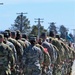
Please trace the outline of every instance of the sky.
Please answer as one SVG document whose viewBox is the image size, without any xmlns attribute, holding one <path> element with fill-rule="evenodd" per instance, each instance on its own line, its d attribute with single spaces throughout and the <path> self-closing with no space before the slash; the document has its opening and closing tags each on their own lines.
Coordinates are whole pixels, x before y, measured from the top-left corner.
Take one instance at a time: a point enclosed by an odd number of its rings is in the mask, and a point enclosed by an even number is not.
<svg viewBox="0 0 75 75">
<path fill-rule="evenodd" d="M 60 25 L 63 25 L 70 30 L 68 31 L 70 32 L 74 31 L 71 29 L 75 29 L 75 0 L 0 0 L 0 3 L 3 3 L 3 5 L 0 5 L 0 30 L 4 30 L 10 28 L 12 23 L 13 25 L 14 23 L 14 21 L 18 15 L 17 13 L 22 13 L 20 12 L 28 13 L 23 15 L 28 17 L 27 18 L 30 20 L 30 26 L 35 25 L 36 25 L 38 24 L 34 22 L 35 20 L 33 19 L 38 18 L 44 19 L 43 21 L 45 22 L 41 23 L 42 27 L 43 25 L 46 30 L 49 26 L 49 24 L 47 23 L 53 22 L 57 23 L 55 24 L 58 28 Z"/>
</svg>

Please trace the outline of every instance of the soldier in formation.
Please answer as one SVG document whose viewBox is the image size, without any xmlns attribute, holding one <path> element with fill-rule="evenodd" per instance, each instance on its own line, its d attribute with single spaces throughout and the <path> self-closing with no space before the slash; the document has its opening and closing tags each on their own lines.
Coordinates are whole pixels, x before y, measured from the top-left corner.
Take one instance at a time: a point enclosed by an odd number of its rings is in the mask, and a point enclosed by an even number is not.
<svg viewBox="0 0 75 75">
<path fill-rule="evenodd" d="M 25 75 L 41 75 L 42 73 L 41 74 L 41 69 L 43 61 L 43 57 L 44 59 L 43 54 L 43 53 L 39 47 L 35 45 L 36 43 L 36 37 L 30 37 L 30 41 L 31 45 L 28 46 L 30 47 L 28 47 L 24 50 L 23 59 L 22 57 L 22 62 L 25 67 Z"/>
<path fill-rule="evenodd" d="M 11 48 L 7 45 L 3 43 L 4 39 L 4 37 L 1 33 L 0 36 L 0 75 L 11 75 L 11 70 L 15 69 L 14 68 L 15 61 L 14 58 L 13 52 Z"/>
<path fill-rule="evenodd" d="M 31 37 L 27 38 L 26 34 L 23 34 L 19 31 L 18 30 L 16 31 L 5 30 L 4 32 L 0 34 L 0 75 L 70 75 L 72 66 L 74 59 L 75 55 L 75 51 L 73 47 L 73 45 L 71 48 L 71 43 L 70 43 L 65 40 L 61 38 L 60 37 L 60 36 L 55 34 L 54 31 L 50 31 L 49 35 L 48 37 L 46 33 L 42 33 L 40 36 L 39 40 L 38 41 L 36 36 L 29 36 Z"/>
</svg>

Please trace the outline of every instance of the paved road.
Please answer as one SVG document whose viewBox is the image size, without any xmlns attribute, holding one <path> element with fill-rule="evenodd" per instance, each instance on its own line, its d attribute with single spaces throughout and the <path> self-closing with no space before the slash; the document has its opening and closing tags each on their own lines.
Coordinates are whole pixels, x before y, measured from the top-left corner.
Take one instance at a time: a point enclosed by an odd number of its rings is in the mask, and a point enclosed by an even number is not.
<svg viewBox="0 0 75 75">
<path fill-rule="evenodd" d="M 72 67 L 72 75 L 75 75 L 75 59 Z"/>
</svg>

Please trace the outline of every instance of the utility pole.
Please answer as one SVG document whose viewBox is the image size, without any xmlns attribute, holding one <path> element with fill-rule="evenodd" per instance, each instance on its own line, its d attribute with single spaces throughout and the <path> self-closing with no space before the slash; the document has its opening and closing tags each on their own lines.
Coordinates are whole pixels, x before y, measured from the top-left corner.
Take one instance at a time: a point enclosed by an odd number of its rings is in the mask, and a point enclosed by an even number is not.
<svg viewBox="0 0 75 75">
<path fill-rule="evenodd" d="M 35 18 L 36 21 L 34 21 L 39 23 L 37 25 L 38 29 L 38 40 L 40 36 L 40 30 L 41 24 L 40 23 L 43 22 L 44 19 L 36 18 L 38 19 Z"/>
<path fill-rule="evenodd" d="M 55 25 L 57 23 L 54 22 L 52 22 L 47 24 L 51 25 Z M 50 26 L 47 28 L 50 29 Z"/>
<path fill-rule="evenodd" d="M 50 28 L 51 30 L 50 25 L 55 25 L 57 23 L 53 22 L 49 22 L 48 24 L 49 24 L 48 30 L 50 33 Z M 55 30 L 54 32 L 56 33 Z M 53 28 L 52 30 L 54 30 Z"/>
<path fill-rule="evenodd" d="M 0 5 L 3 5 L 3 3 L 0 3 Z"/>
<path fill-rule="evenodd" d="M 20 32 L 22 32 L 23 20 L 23 14 L 28 14 L 26 13 L 20 12 L 22 13 L 16 13 L 21 15 L 21 21 L 20 28 Z"/>
</svg>

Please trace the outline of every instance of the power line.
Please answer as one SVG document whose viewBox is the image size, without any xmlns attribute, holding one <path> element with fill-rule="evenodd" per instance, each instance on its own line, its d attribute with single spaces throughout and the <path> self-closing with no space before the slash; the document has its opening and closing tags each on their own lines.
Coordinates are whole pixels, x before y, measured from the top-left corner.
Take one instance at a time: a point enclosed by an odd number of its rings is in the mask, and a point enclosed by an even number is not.
<svg viewBox="0 0 75 75">
<path fill-rule="evenodd" d="M 38 28 L 38 40 L 40 36 L 40 32 L 41 22 L 42 24 L 44 19 L 37 18 L 37 20 L 35 17 L 35 22 L 38 22 L 37 26 Z"/>
<path fill-rule="evenodd" d="M 23 20 L 23 14 L 28 14 L 26 13 L 20 12 L 22 13 L 17 13 L 15 14 L 20 14 L 21 16 L 21 21 L 20 28 L 20 32 L 22 32 Z"/>
</svg>

